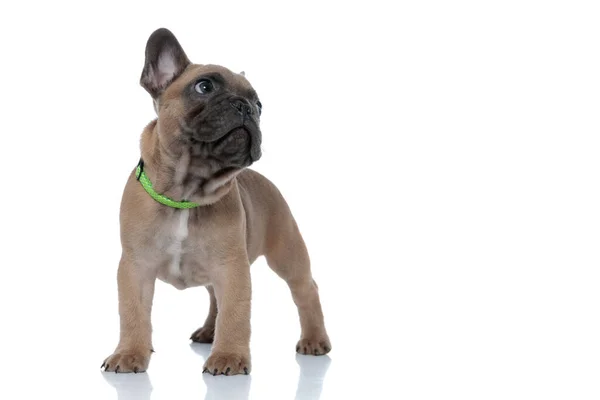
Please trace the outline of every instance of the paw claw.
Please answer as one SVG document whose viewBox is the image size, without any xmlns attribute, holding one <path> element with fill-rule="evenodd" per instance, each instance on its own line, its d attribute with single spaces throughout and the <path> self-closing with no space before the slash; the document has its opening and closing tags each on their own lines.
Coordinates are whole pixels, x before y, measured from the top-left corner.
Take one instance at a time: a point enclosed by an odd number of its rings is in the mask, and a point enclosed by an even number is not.
<svg viewBox="0 0 600 400">
<path fill-rule="evenodd" d="M 211 354 L 204 364 L 204 370 L 213 375 L 220 375 L 231 376 L 244 373 L 245 370 L 249 372 L 250 366 L 250 359 L 249 354 L 245 353 L 240 354 L 235 353 L 222 352 L 218 350 L 211 353 Z"/>
<path fill-rule="evenodd" d="M 302 338 L 298 343 L 296 347 L 296 352 L 300 354 L 317 356 L 327 354 L 331 349 L 331 345 L 326 335 L 321 336 L 315 336 L 308 338 Z"/>
<path fill-rule="evenodd" d="M 130 349 L 124 349 L 124 350 L 116 352 L 107 358 L 103 363 L 104 371 L 108 372 L 123 373 L 128 373 L 132 372 L 136 373 L 145 371 L 148 366 L 150 355 L 148 350 Z"/>
<path fill-rule="evenodd" d="M 244 367 L 244 371 L 245 375 L 248 375 L 249 373 L 247 367 Z"/>
</svg>

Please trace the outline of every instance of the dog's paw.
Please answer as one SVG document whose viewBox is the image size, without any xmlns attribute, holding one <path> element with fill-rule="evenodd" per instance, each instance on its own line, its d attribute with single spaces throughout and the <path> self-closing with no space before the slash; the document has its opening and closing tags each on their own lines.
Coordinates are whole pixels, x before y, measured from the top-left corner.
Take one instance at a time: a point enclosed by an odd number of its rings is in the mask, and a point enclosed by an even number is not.
<svg viewBox="0 0 600 400">
<path fill-rule="evenodd" d="M 214 339 L 215 328 L 213 327 L 202 327 L 198 329 L 191 335 L 190 340 L 197 343 L 212 343 Z"/>
<path fill-rule="evenodd" d="M 322 337 L 317 336 L 313 337 L 309 337 L 303 338 L 297 343 L 296 350 L 297 353 L 307 355 L 322 355 L 326 354 L 330 352 L 332 347 L 330 342 L 327 336 Z"/>
<path fill-rule="evenodd" d="M 134 372 L 132 373 L 145 372 L 149 365 L 151 350 L 144 351 L 123 349 L 125 350 L 118 350 L 104 361 L 101 367 L 107 372 L 124 373 Z"/>
<path fill-rule="evenodd" d="M 212 353 L 206 361 L 204 365 L 203 373 L 207 372 L 213 375 L 218 375 L 222 374 L 224 375 L 249 374 L 251 369 L 250 360 L 250 356 L 241 354 L 222 352 L 217 351 Z"/>
</svg>

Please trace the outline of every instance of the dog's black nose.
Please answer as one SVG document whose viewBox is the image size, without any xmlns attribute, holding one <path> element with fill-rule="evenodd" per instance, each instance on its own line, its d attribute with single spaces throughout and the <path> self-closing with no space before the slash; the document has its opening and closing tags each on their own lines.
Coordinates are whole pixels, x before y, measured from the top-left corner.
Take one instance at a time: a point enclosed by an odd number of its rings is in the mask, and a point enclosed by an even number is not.
<svg viewBox="0 0 600 400">
<path fill-rule="evenodd" d="M 231 106 L 235 108 L 241 115 L 251 115 L 252 113 L 252 109 L 249 104 L 245 101 L 241 99 L 235 99 L 230 102 Z"/>
</svg>

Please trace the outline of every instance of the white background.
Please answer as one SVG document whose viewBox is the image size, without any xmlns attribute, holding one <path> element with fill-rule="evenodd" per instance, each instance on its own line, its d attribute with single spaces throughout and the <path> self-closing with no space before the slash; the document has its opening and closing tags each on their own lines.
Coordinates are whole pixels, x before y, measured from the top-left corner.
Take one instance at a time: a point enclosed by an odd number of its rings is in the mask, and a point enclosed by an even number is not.
<svg viewBox="0 0 600 400">
<path fill-rule="evenodd" d="M 0 243 L 0 398 L 129 399 L 314 399 L 380 398 L 387 399 L 549 399 L 591 399 L 600 396 L 600 281 L 598 244 L 600 239 L 600 115 L 600 13 L 594 1 L 472 1 L 236 3 L 215 0 L 187 2 L 2 2 L 0 9 L 0 225 L 3 233 Z M 117 376 L 100 372 L 100 363 L 114 350 L 118 337 L 116 270 L 119 255 L 118 208 L 125 179 L 138 160 L 139 134 L 154 115 L 150 97 L 139 85 L 146 39 L 155 28 L 171 28 L 194 63 L 220 63 L 235 71 L 244 70 L 262 99 L 264 156 L 254 167 L 275 182 L 290 203 L 309 248 L 334 351 L 327 357 L 295 357 L 294 349 L 300 328 L 288 288 L 259 259 L 253 266 L 252 373 L 249 377 L 215 378 L 200 374 L 208 348 L 190 346 L 187 338 L 204 320 L 209 298 L 201 287 L 180 292 L 161 282 L 157 287 L 153 317 L 155 354 L 147 374 Z"/>
</svg>

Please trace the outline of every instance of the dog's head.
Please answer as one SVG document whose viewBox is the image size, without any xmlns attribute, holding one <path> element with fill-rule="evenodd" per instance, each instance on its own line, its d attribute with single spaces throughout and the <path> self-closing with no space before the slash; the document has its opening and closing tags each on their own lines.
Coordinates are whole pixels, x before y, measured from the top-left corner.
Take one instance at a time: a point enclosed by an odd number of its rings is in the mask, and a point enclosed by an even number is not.
<svg viewBox="0 0 600 400">
<path fill-rule="evenodd" d="M 149 38 L 146 46 L 145 63 L 140 83 L 152 96 L 158 117 L 157 126 L 158 138 L 161 148 L 174 158 L 185 157 L 189 163 L 189 172 L 208 176 L 234 170 L 239 170 L 250 165 L 261 157 L 261 134 L 259 122 L 262 107 L 257 94 L 242 73 L 235 73 L 221 66 L 213 65 L 200 65 L 191 63 L 175 36 L 167 29 L 162 28 L 155 31 Z"/>
</svg>

